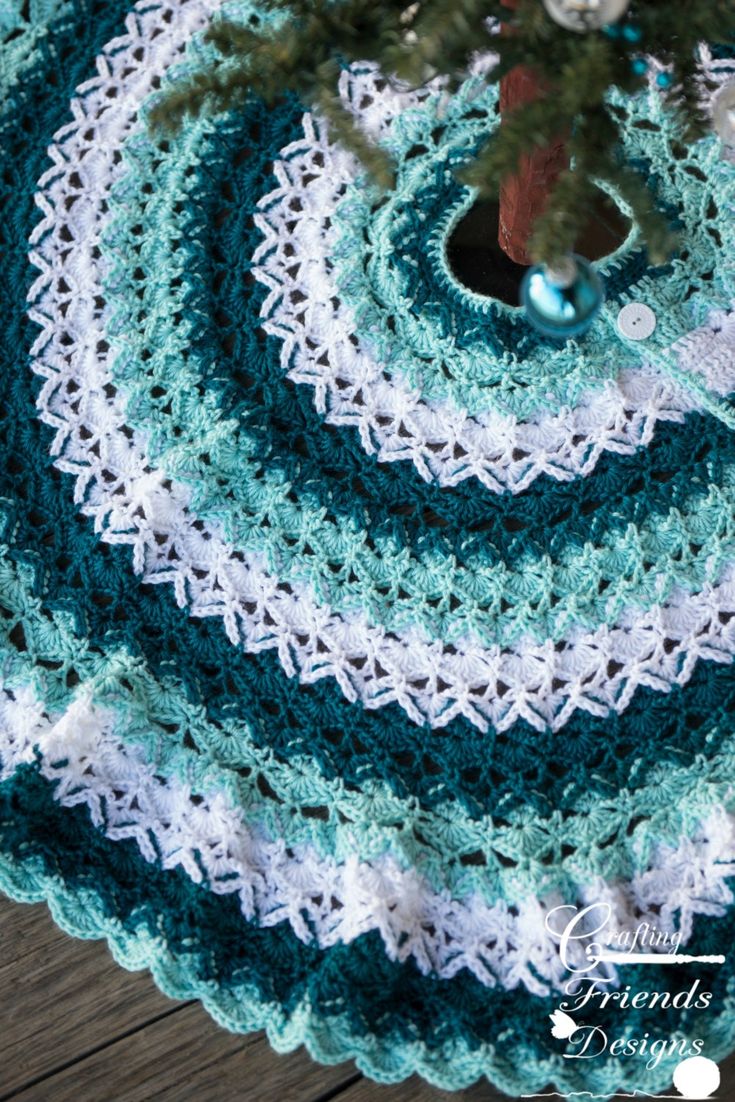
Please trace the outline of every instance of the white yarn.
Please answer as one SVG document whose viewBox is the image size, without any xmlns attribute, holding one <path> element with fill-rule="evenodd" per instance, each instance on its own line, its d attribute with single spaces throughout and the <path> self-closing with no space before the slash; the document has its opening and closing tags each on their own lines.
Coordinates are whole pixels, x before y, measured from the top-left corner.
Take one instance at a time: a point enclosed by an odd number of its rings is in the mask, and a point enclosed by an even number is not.
<svg viewBox="0 0 735 1102">
<path fill-rule="evenodd" d="M 349 943 L 369 931 L 379 931 L 390 959 L 402 961 L 412 957 L 421 971 L 449 978 L 466 968 L 483 984 L 512 990 L 522 984 L 534 995 L 548 994 L 550 988 L 562 989 L 570 976 L 559 955 L 558 942 L 545 927 L 548 911 L 562 904 L 608 903 L 611 916 L 606 933 L 612 934 L 649 923 L 652 928 L 671 935 L 678 927 L 683 943 L 690 938 L 696 915 L 721 916 L 733 898 L 726 878 L 735 874 L 735 817 L 716 807 L 690 838 L 685 838 L 675 847 L 659 845 L 648 868 L 628 882 L 607 883 L 599 876 L 579 888 L 577 899 L 530 898 L 512 907 L 502 900 L 490 906 L 475 894 L 457 900 L 448 892 L 433 892 L 416 868 L 402 869 L 390 854 L 365 862 L 353 857 L 341 863 L 318 854 L 308 843 L 293 847 L 244 822 L 241 813 L 222 790 L 199 793 L 181 781 L 160 776 L 141 748 L 120 738 L 120 716 L 82 694 L 60 714 L 49 716 L 30 687 L 9 692 L 0 685 L 0 778 L 6 778 L 22 763 L 40 757 L 40 774 L 55 786 L 54 797 L 63 807 L 86 806 L 93 824 L 114 840 L 134 839 L 144 859 L 168 869 L 181 868 L 194 883 L 205 885 L 216 894 L 237 893 L 243 915 L 265 927 L 286 921 L 303 942 L 315 940 L 321 948 Z M 581 961 L 586 942 L 577 944 L 574 961 Z M 614 971 L 593 973 L 615 977 Z"/>
<path fill-rule="evenodd" d="M 591 632 L 570 632 L 565 648 L 525 641 L 512 650 L 482 646 L 471 638 L 450 648 L 411 632 L 387 633 L 361 615 L 340 616 L 316 600 L 305 585 L 282 586 L 257 554 L 233 552 L 216 525 L 201 522 L 189 512 L 190 491 L 147 462 L 145 438 L 127 429 L 124 397 L 111 387 L 103 307 L 104 267 L 97 253 L 111 187 L 124 172 L 119 149 L 134 127 L 138 108 L 152 86 L 215 7 L 211 2 L 167 0 L 157 7 L 142 2 L 127 19 L 127 34 L 107 45 L 98 63 L 98 76 L 82 85 L 71 105 L 72 121 L 59 131 L 49 151 L 54 165 L 40 179 L 37 200 L 44 216 L 32 237 L 31 260 L 41 272 L 29 293 L 30 315 L 43 329 L 32 350 L 34 370 L 46 379 L 38 400 L 39 417 L 57 430 L 52 449 L 57 467 L 76 477 L 75 500 L 105 541 L 131 545 L 134 569 L 149 583 L 172 583 L 178 603 L 196 616 L 221 616 L 231 642 L 253 652 L 276 647 L 284 670 L 307 683 L 334 676 L 346 697 L 374 709 L 396 701 L 413 721 L 442 727 L 461 714 L 482 729 L 491 724 L 502 731 L 521 718 L 537 728 L 560 728 L 578 708 L 596 716 L 624 709 L 640 685 L 665 691 L 688 680 L 699 658 L 730 662 L 735 648 L 735 576 L 729 567 L 718 584 L 692 596 L 676 592 L 662 608 L 629 611 L 616 625 Z M 661 411 L 650 395 L 642 415 L 649 431 Z M 145 63 L 133 56 L 143 49 Z"/>
<path fill-rule="evenodd" d="M 340 298 L 332 259 L 339 234 L 334 214 L 347 189 L 364 172 L 354 156 L 330 140 L 327 127 L 308 113 L 303 120 L 304 138 L 285 147 L 273 168 L 279 185 L 260 200 L 256 222 L 265 239 L 254 255 L 253 274 L 271 291 L 260 310 L 264 329 L 282 340 L 281 363 L 292 381 L 314 387 L 316 408 L 333 424 L 356 427 L 363 447 L 383 461 L 411 460 L 424 478 L 450 487 L 474 475 L 491 491 L 521 493 L 542 473 L 565 481 L 588 475 L 606 450 L 628 455 L 651 441 L 658 421 L 683 421 L 685 413 L 697 407 L 691 396 L 652 367 L 631 369 L 622 360 L 617 378 L 591 389 L 578 404 L 525 422 L 492 409 L 466 411 L 451 401 L 429 401 L 396 370 L 389 375 L 364 346 L 352 308 Z M 387 138 L 394 120 L 419 102 L 414 92 L 397 93 L 373 67 L 361 66 L 358 72 L 344 72 L 341 84 L 342 100 L 371 135 Z M 735 315 L 716 314 L 688 337 L 685 368 L 703 373 L 707 387 L 724 394 L 735 390 Z"/>
</svg>

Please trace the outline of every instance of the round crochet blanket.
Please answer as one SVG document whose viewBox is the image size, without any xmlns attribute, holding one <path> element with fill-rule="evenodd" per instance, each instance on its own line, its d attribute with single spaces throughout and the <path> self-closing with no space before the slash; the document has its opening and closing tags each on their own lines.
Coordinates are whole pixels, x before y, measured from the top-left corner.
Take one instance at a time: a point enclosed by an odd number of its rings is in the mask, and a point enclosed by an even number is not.
<svg viewBox="0 0 735 1102">
<path fill-rule="evenodd" d="M 186 124 L 174 137 L 151 134 L 145 112 L 162 85 L 202 63 L 209 48 L 201 38 L 218 0 L 13 0 L 0 6 L 2 319 L 0 886 L 18 900 L 44 899 L 68 932 L 106 938 L 122 964 L 149 968 L 164 992 L 201 1001 L 231 1031 L 265 1029 L 278 1051 L 304 1044 L 319 1061 L 349 1060 L 385 1083 L 417 1073 L 450 1090 L 485 1076 L 508 1094 L 666 1089 L 683 1058 L 722 1059 L 735 1045 L 735 906 L 735 407 L 735 171 L 714 136 L 685 147 L 655 91 L 610 102 L 624 124 L 626 150 L 677 223 L 682 246 L 667 267 L 650 268 L 635 228 L 600 265 L 607 303 L 588 335 L 559 345 L 537 335 L 520 310 L 464 288 L 447 263 L 447 241 L 475 199 L 454 173 L 498 117 L 496 91 L 482 83 L 482 60 L 459 91 L 395 89 L 369 64 L 344 70 L 339 94 L 398 164 L 395 190 L 379 193 L 322 122 L 292 98 Z M 702 49 L 702 95 L 735 77 L 735 62 Z M 632 305 L 653 310 L 656 327 L 643 341 L 621 332 L 619 312 Z M 258 23 L 273 17 L 249 2 L 225 5 L 231 15 Z"/>
</svg>

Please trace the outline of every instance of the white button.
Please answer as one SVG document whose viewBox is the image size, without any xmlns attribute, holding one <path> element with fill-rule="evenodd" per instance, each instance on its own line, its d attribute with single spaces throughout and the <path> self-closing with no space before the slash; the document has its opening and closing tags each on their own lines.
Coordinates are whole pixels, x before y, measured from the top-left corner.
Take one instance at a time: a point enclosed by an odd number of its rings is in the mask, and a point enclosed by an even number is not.
<svg viewBox="0 0 735 1102">
<path fill-rule="evenodd" d="M 654 311 L 644 303 L 630 303 L 620 310 L 617 320 L 618 327 L 622 335 L 633 340 L 644 340 L 651 336 L 656 327 L 657 321 Z"/>
</svg>

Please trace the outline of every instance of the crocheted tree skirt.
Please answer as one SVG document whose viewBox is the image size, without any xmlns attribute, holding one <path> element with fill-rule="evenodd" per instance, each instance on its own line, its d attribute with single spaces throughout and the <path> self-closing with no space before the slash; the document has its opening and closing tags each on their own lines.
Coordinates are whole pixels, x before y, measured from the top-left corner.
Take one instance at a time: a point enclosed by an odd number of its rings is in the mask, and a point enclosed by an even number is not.
<svg viewBox="0 0 735 1102">
<path fill-rule="evenodd" d="M 559 346 L 536 335 L 519 310 L 463 288 L 446 263 L 447 239 L 474 199 L 452 172 L 497 118 L 496 95 L 474 75 L 452 99 L 435 87 L 398 93 L 369 65 L 343 72 L 342 97 L 398 161 L 396 190 L 380 195 L 321 123 L 290 97 L 270 111 L 256 101 L 230 116 L 188 122 L 177 137 L 151 137 L 144 108 L 166 73 L 198 64 L 215 0 L 42 0 L 2 5 L 2 481 L 0 886 L 16 899 L 47 899 L 58 923 L 79 937 L 105 936 L 123 966 L 149 969 L 166 993 L 199 999 L 228 1029 L 265 1029 L 279 1051 L 303 1044 L 325 1063 L 351 1058 L 376 1080 L 396 1081 L 415 1071 L 449 1089 L 486 1077 L 508 1093 L 667 1088 L 687 1042 L 717 1061 L 735 1046 L 735 963 L 596 965 L 631 1003 L 587 1006 L 580 1017 L 614 1038 L 664 1039 L 660 1055 L 606 1051 L 576 1060 L 574 1040 L 551 1035 L 549 1017 L 565 998 L 569 961 L 547 916 L 558 905 L 608 904 L 610 931 L 658 928 L 696 957 L 727 953 L 734 935 L 735 630 L 735 416 L 725 396 L 735 389 L 735 169 L 712 137 L 686 148 L 671 130 L 656 92 L 613 103 L 626 124 L 626 156 L 645 168 L 662 204 L 679 211 L 682 250 L 666 268 L 650 268 L 635 231 L 600 266 L 608 292 L 603 314 L 586 337 Z M 629 302 L 649 305 L 658 325 L 643 342 L 621 336 L 617 314 Z M 697 981 L 711 1004 L 664 1008 L 634 993 L 688 990 Z M 713 85 L 734 77 L 735 63 L 701 54 Z M 271 18 L 241 3 L 228 9 L 246 20 Z"/>
</svg>

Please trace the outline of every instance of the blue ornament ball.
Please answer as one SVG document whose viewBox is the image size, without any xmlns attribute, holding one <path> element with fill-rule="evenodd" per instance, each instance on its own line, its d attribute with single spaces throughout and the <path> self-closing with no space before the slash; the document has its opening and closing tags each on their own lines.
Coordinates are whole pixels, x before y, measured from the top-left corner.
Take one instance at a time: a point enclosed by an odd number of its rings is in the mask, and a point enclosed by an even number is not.
<svg viewBox="0 0 735 1102">
<path fill-rule="evenodd" d="M 604 289 L 602 280 L 589 261 L 573 253 L 566 271 L 557 273 L 551 272 L 544 266 L 533 266 L 526 272 L 521 285 L 521 303 L 525 309 L 529 322 L 545 336 L 560 340 L 581 335 L 590 328 L 604 301 Z"/>
</svg>

